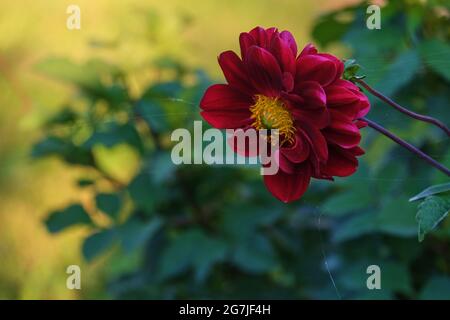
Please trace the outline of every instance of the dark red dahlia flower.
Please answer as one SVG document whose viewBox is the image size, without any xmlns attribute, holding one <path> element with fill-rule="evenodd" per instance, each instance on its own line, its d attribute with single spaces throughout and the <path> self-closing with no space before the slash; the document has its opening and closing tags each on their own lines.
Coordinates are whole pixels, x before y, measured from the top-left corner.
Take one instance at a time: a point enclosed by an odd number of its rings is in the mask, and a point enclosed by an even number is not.
<svg viewBox="0 0 450 320">
<path fill-rule="evenodd" d="M 272 194 L 282 201 L 287 202 L 299 199 L 306 190 L 312 177 L 320 179 L 333 179 L 333 176 L 348 176 L 355 172 L 358 165 L 357 157 L 365 152 L 358 146 L 361 138 L 359 129 L 366 125 L 359 118 L 368 113 L 370 107 L 367 97 L 351 82 L 341 79 L 344 69 L 343 63 L 333 55 L 318 52 L 310 43 L 298 55 L 296 41 L 288 31 L 279 32 L 276 28 L 265 29 L 258 27 L 247 33 L 241 33 L 240 38 L 241 57 L 232 51 L 223 52 L 218 59 L 228 84 L 215 84 L 208 88 L 200 104 L 202 117 L 213 127 L 223 129 L 278 129 L 280 136 L 279 165 L 280 169 L 276 175 L 264 175 L 265 184 Z"/>
</svg>

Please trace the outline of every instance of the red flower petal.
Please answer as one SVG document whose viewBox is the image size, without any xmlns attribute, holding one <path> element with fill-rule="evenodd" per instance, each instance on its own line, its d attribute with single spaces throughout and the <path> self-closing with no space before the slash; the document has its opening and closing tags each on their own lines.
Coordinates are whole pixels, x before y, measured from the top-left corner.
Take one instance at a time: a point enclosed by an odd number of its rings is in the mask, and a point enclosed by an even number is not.
<svg viewBox="0 0 450 320">
<path fill-rule="evenodd" d="M 236 89 L 228 85 L 224 84 L 216 84 L 209 87 L 206 91 L 200 103 L 200 107 L 204 110 L 229 110 L 233 111 L 239 109 L 248 109 L 253 102 L 252 98 L 248 95 L 244 94 Z"/>
<path fill-rule="evenodd" d="M 325 128 L 330 122 L 330 116 L 328 111 L 325 106 L 319 106 L 303 105 L 302 108 L 291 111 L 292 115 L 297 119 L 301 121 L 310 123 L 313 126 L 319 129 Z"/>
<path fill-rule="evenodd" d="M 313 44 L 309 43 L 304 47 L 299 56 L 300 57 L 313 54 L 317 54 L 317 50 Z"/>
<path fill-rule="evenodd" d="M 328 157 L 328 153 L 327 142 L 320 130 L 308 123 L 304 121 L 299 121 L 299 125 L 301 129 L 306 135 L 310 143 L 312 150 L 317 157 L 320 162 L 326 161 Z"/>
<path fill-rule="evenodd" d="M 360 99 L 359 102 L 359 111 L 357 115 L 356 116 L 357 119 L 365 116 L 370 110 L 370 103 L 367 97 L 363 93 L 359 92 L 358 91 L 358 95 Z"/>
<path fill-rule="evenodd" d="M 331 85 L 326 87 L 325 90 L 327 98 L 328 104 L 330 106 L 337 106 L 350 104 L 358 101 L 359 100 L 355 93 L 345 86 L 339 85 L 339 83 L 335 83 Z"/>
<path fill-rule="evenodd" d="M 365 127 L 369 124 L 366 122 L 361 120 L 357 120 L 355 123 L 359 130 L 360 129 Z"/>
<path fill-rule="evenodd" d="M 295 168 L 293 163 L 289 161 L 289 160 L 279 149 L 278 151 L 277 149 L 275 158 L 277 161 L 279 166 L 279 170 L 282 170 L 283 172 L 291 174 L 295 172 Z"/>
<path fill-rule="evenodd" d="M 312 81 L 302 81 L 295 86 L 295 92 L 303 98 L 306 104 L 316 106 L 325 106 L 327 102 L 327 96 L 322 86 L 318 82 Z"/>
<path fill-rule="evenodd" d="M 205 93 L 200 103 L 200 107 L 204 110 L 200 113 L 208 123 L 214 127 L 222 129 L 228 128 L 232 129 L 236 128 L 240 128 L 251 123 L 249 107 L 252 103 L 252 99 L 248 96 L 233 88 L 228 85 L 222 84 L 217 84 L 209 87 Z"/>
<path fill-rule="evenodd" d="M 361 156 L 365 154 L 365 151 L 361 148 L 358 146 L 355 147 L 347 150 L 349 151 L 356 156 Z"/>
<path fill-rule="evenodd" d="M 332 119 L 330 125 L 325 129 L 322 132 L 328 141 L 347 149 L 357 146 L 361 140 L 361 136 L 358 128 L 355 123 L 349 121 L 345 116 L 340 113 L 330 109 L 330 114 Z"/>
<path fill-rule="evenodd" d="M 246 65 L 249 77 L 254 87 L 261 93 L 267 96 L 277 96 L 282 88 L 282 75 L 280 67 L 274 56 L 268 50 L 255 46 L 250 47 L 244 60 L 245 65 Z"/>
<path fill-rule="evenodd" d="M 289 31 L 282 31 L 280 34 L 280 38 L 286 41 L 288 44 L 295 58 L 297 55 L 297 45 L 295 39 Z"/>
<path fill-rule="evenodd" d="M 204 120 L 208 122 L 212 126 L 219 129 L 236 129 L 244 127 L 251 124 L 250 113 L 248 110 L 230 110 L 226 111 L 213 110 L 209 111 L 203 111 L 200 113 Z"/>
<path fill-rule="evenodd" d="M 294 79 L 291 73 L 287 72 L 284 72 L 282 76 L 282 81 L 284 90 L 287 92 L 289 92 L 293 90 L 294 86 Z"/>
<path fill-rule="evenodd" d="M 344 63 L 339 59 L 333 55 L 325 53 L 320 53 L 317 55 L 319 55 L 328 59 L 331 61 L 333 61 L 336 67 L 336 76 L 335 80 L 336 80 L 342 77 L 344 70 Z"/>
<path fill-rule="evenodd" d="M 350 175 L 354 173 L 358 166 L 358 161 L 355 156 L 353 149 L 342 149 L 337 146 L 329 145 L 329 157 L 327 163 L 323 166 L 321 171 L 323 175 L 334 176 L 345 177 Z"/>
<path fill-rule="evenodd" d="M 294 143 L 289 147 L 283 147 L 280 149 L 283 156 L 284 156 L 290 161 L 294 163 L 300 163 L 304 161 L 309 157 L 310 153 L 310 146 L 308 142 L 304 140 L 303 136 L 301 134 L 297 134 Z"/>
<path fill-rule="evenodd" d="M 218 59 L 220 65 L 226 79 L 229 84 L 238 89 L 246 93 L 251 94 L 253 93 L 253 90 L 249 84 L 248 78 L 245 72 L 246 71 L 243 63 L 241 59 L 232 51 L 226 51 L 221 54 Z"/>
<path fill-rule="evenodd" d="M 266 186 L 271 193 L 277 198 L 285 203 L 293 201 L 299 199 L 304 193 L 307 189 L 309 185 L 311 176 L 311 172 L 309 164 L 302 164 L 298 169 L 297 173 L 291 174 L 286 173 L 281 170 L 279 170 L 277 174 L 273 175 L 264 175 L 264 181 Z"/>
<path fill-rule="evenodd" d="M 370 108 L 369 102 L 367 98 L 364 94 L 359 91 L 359 88 L 352 83 L 346 80 L 339 79 L 329 86 L 325 87 L 325 91 L 327 95 L 327 103 L 329 107 L 334 109 L 345 115 L 352 120 L 362 117 L 367 114 Z"/>
<path fill-rule="evenodd" d="M 327 58 L 319 55 L 306 55 L 300 56 L 297 60 L 297 73 L 296 80 L 297 82 L 306 81 L 314 81 L 319 82 L 320 85 L 325 86 L 329 85 L 335 80 L 337 75 L 337 71 L 335 63 Z"/>
<path fill-rule="evenodd" d="M 278 28 L 272 27 L 265 30 L 266 32 L 266 44 L 267 48 L 269 47 L 272 42 L 272 41 L 274 38 L 279 36 Z"/>
<path fill-rule="evenodd" d="M 285 41 L 279 37 L 274 37 L 272 41 L 270 50 L 279 63 L 282 71 L 291 73 L 294 77 L 296 70 L 296 61 L 295 56 L 292 52 L 288 42 Z"/>
<path fill-rule="evenodd" d="M 241 56 L 244 60 L 246 56 L 248 50 L 251 46 L 256 45 L 255 39 L 248 33 L 241 33 L 239 37 L 240 48 L 241 52 Z"/>
<path fill-rule="evenodd" d="M 265 29 L 261 27 L 258 26 L 251 30 L 249 33 L 253 38 L 255 40 L 255 44 L 260 47 L 265 48 L 267 48 L 268 44 L 268 37 Z"/>
</svg>

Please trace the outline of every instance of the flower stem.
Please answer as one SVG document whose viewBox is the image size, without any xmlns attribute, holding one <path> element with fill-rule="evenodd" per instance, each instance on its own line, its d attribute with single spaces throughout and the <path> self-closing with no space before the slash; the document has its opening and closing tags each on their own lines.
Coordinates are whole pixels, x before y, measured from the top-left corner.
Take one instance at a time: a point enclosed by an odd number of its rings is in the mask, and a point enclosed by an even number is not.
<svg viewBox="0 0 450 320">
<path fill-rule="evenodd" d="M 429 164 L 433 166 L 448 176 L 450 176 L 450 170 L 414 146 L 403 140 L 392 133 L 380 125 L 373 121 L 366 118 L 361 118 L 362 121 L 367 122 L 370 127 L 381 133 L 400 145 L 429 163 Z"/>
<path fill-rule="evenodd" d="M 415 119 L 429 123 L 433 124 L 441 129 L 450 137 L 450 129 L 443 123 L 435 118 L 419 114 L 411 111 L 403 107 L 384 95 L 378 91 L 369 86 L 366 82 L 361 79 L 354 80 L 372 94 L 393 107 L 399 111 Z"/>
</svg>

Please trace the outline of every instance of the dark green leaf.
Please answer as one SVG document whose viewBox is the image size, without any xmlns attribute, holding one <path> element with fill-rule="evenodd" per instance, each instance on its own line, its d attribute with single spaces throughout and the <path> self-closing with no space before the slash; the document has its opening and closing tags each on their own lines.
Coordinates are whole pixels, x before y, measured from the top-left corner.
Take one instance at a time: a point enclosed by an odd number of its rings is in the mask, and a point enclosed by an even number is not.
<svg viewBox="0 0 450 320">
<path fill-rule="evenodd" d="M 424 201 L 419 204 L 416 219 L 418 223 L 418 237 L 419 241 L 423 241 L 425 235 L 431 231 L 447 216 L 450 209 L 450 203 L 443 198 L 436 196 L 428 196 Z"/>
<path fill-rule="evenodd" d="M 450 45 L 442 41 L 435 39 L 422 43 L 419 48 L 420 53 L 425 63 L 435 72 L 440 75 L 445 79 L 450 82 Z"/>
<path fill-rule="evenodd" d="M 142 99 L 143 100 L 138 101 L 136 106 L 136 110 L 137 114 L 143 118 L 149 126 L 152 131 L 158 132 L 162 132 L 168 129 L 168 125 L 166 119 L 166 113 L 164 109 L 158 102 L 150 100 L 146 100 Z"/>
<path fill-rule="evenodd" d="M 85 187 L 87 187 L 95 184 L 95 180 L 90 179 L 86 178 L 81 178 L 77 180 L 77 185 L 82 188 Z"/>
<path fill-rule="evenodd" d="M 379 230 L 386 233 L 394 235 L 399 236 L 405 237 L 412 236 L 416 233 L 416 224 L 414 218 L 415 214 L 415 210 L 414 206 L 407 202 L 407 200 L 403 198 L 399 198 L 397 199 L 393 199 L 386 203 L 381 210 L 378 216 L 377 221 Z"/>
<path fill-rule="evenodd" d="M 116 219 L 120 211 L 121 205 L 121 199 L 118 194 L 106 193 L 101 193 L 96 196 L 96 200 L 97 208 L 104 212 L 105 213 L 109 216 L 114 219 Z"/>
<path fill-rule="evenodd" d="M 373 211 L 368 213 L 358 213 L 337 227 L 335 232 L 333 236 L 333 240 L 337 242 L 341 242 L 351 240 L 359 237 L 363 235 L 372 233 L 377 230 L 376 220 L 376 216 Z"/>
<path fill-rule="evenodd" d="M 327 215 L 332 216 L 342 216 L 352 212 L 356 212 L 369 206 L 373 198 L 367 188 L 353 188 L 346 191 L 327 198 L 322 207 L 323 212 Z"/>
<path fill-rule="evenodd" d="M 389 68 L 380 82 L 376 86 L 377 90 L 388 96 L 389 96 L 395 93 L 404 86 L 409 83 L 420 69 L 421 65 L 420 59 L 418 54 L 415 50 L 410 50 L 405 52 L 398 56 L 394 62 L 389 66 Z"/>
<path fill-rule="evenodd" d="M 78 118 L 78 114 L 74 111 L 67 107 L 66 107 L 47 121 L 46 124 L 47 126 L 62 125 L 71 125 Z"/>
<path fill-rule="evenodd" d="M 127 222 L 120 227 L 120 234 L 122 246 L 126 252 L 130 252 L 138 247 L 143 245 L 147 241 L 154 236 L 157 231 L 162 227 L 163 223 L 162 219 L 156 218 L 153 219 L 149 222 L 143 222 L 136 219 L 130 218 Z"/>
<path fill-rule="evenodd" d="M 57 211 L 50 214 L 46 221 L 46 225 L 49 232 L 54 233 L 58 232 L 64 229 L 75 225 L 86 224 L 90 224 L 91 220 L 89 216 L 82 206 L 78 204 L 74 204 L 61 211 Z"/>
<path fill-rule="evenodd" d="M 145 210 L 152 214 L 157 198 L 158 190 L 152 181 L 150 175 L 145 173 L 141 173 L 135 177 L 128 187 L 131 197 L 137 207 Z"/>
<path fill-rule="evenodd" d="M 336 16 L 333 12 L 332 14 L 326 15 L 320 18 L 313 28 L 312 33 L 313 38 L 322 46 L 325 47 L 333 42 L 337 41 L 346 33 L 350 26 L 350 23 L 346 22 L 339 21 Z"/>
<path fill-rule="evenodd" d="M 225 256 L 227 248 L 226 244 L 219 239 L 215 239 L 210 236 L 205 235 L 202 231 L 194 229 L 185 232 L 173 239 L 161 258 L 160 269 L 160 277 L 164 279 L 170 277 L 177 275 L 191 267 L 195 270 L 197 280 L 202 281 L 207 275 L 211 267 L 216 263 L 223 260 Z"/>
<path fill-rule="evenodd" d="M 410 201 L 414 201 L 422 199 L 427 197 L 430 196 L 442 193 L 445 193 L 450 191 L 450 183 L 445 183 L 443 184 L 442 184 L 431 186 L 421 192 L 408 200 Z"/>
<path fill-rule="evenodd" d="M 58 137 L 53 136 L 49 136 L 33 146 L 32 153 L 32 157 L 37 158 L 49 156 L 58 156 L 64 159 L 68 163 L 72 164 L 89 165 L 93 165 L 93 158 L 90 151 L 75 145 L 71 142 Z"/>
<path fill-rule="evenodd" d="M 127 143 L 136 148 L 137 150 L 142 151 L 142 142 L 138 132 L 134 126 L 130 124 L 120 125 L 116 123 L 111 123 L 104 128 L 97 131 L 93 133 L 91 137 L 84 143 L 84 147 L 89 149 L 96 145 L 103 145 L 107 147 L 112 147 L 118 144 L 123 143 Z"/>
<path fill-rule="evenodd" d="M 447 276 L 433 276 L 427 283 L 420 294 L 419 298 L 423 300 L 450 300 L 450 278 Z"/>
<path fill-rule="evenodd" d="M 115 229 L 106 229 L 108 230 L 103 230 L 90 235 L 89 237 L 85 239 L 82 249 L 83 255 L 87 261 L 92 261 L 94 258 L 103 253 L 112 246 L 117 239 L 117 235 Z"/>
<path fill-rule="evenodd" d="M 232 257 L 233 263 L 240 268 L 245 271 L 253 273 L 258 273 L 267 272 L 275 268 L 277 263 L 276 260 L 276 256 L 272 246 L 269 240 L 263 236 L 254 234 L 246 239 L 236 247 Z"/>
</svg>

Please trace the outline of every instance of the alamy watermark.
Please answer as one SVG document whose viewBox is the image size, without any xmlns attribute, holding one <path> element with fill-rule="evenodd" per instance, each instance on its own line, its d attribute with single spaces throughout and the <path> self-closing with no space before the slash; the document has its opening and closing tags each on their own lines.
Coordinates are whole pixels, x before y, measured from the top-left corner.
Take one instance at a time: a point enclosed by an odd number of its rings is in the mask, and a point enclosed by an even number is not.
<svg viewBox="0 0 450 320">
<path fill-rule="evenodd" d="M 380 290 L 381 288 L 381 270 L 379 266 L 377 265 L 371 265 L 367 267 L 366 272 L 366 273 L 370 275 L 367 279 L 366 284 L 366 285 L 369 290 L 373 290 L 375 289 Z"/>
<path fill-rule="evenodd" d="M 72 4 L 67 7 L 66 12 L 69 16 L 67 17 L 66 24 L 67 29 L 72 30 L 77 30 L 81 29 L 81 10 L 79 6 L 77 5 Z"/>
<path fill-rule="evenodd" d="M 371 5 L 367 7 L 366 12 L 366 13 L 370 15 L 367 19 L 366 21 L 366 25 L 369 30 L 372 30 L 377 29 L 377 30 L 381 29 L 381 10 L 379 6 L 377 5 Z"/>
<path fill-rule="evenodd" d="M 208 129 L 203 132 L 203 121 L 194 121 L 193 138 L 190 131 L 184 128 L 180 128 L 173 131 L 171 135 L 171 140 L 178 143 L 172 148 L 171 156 L 172 162 L 177 165 L 184 164 L 214 164 L 227 165 L 251 163 L 252 164 L 261 163 L 261 175 L 273 175 L 277 173 L 279 169 L 279 146 L 280 144 L 279 133 L 277 129 L 269 130 L 265 129 L 257 130 L 253 128 L 244 129 L 225 129 L 225 138 L 222 130 L 212 128 Z M 236 157 L 233 155 L 237 153 Z"/>
<path fill-rule="evenodd" d="M 66 285 L 67 289 L 72 290 L 81 290 L 81 268 L 77 265 L 69 265 L 66 270 L 66 273 L 69 274 L 66 281 Z"/>
</svg>

